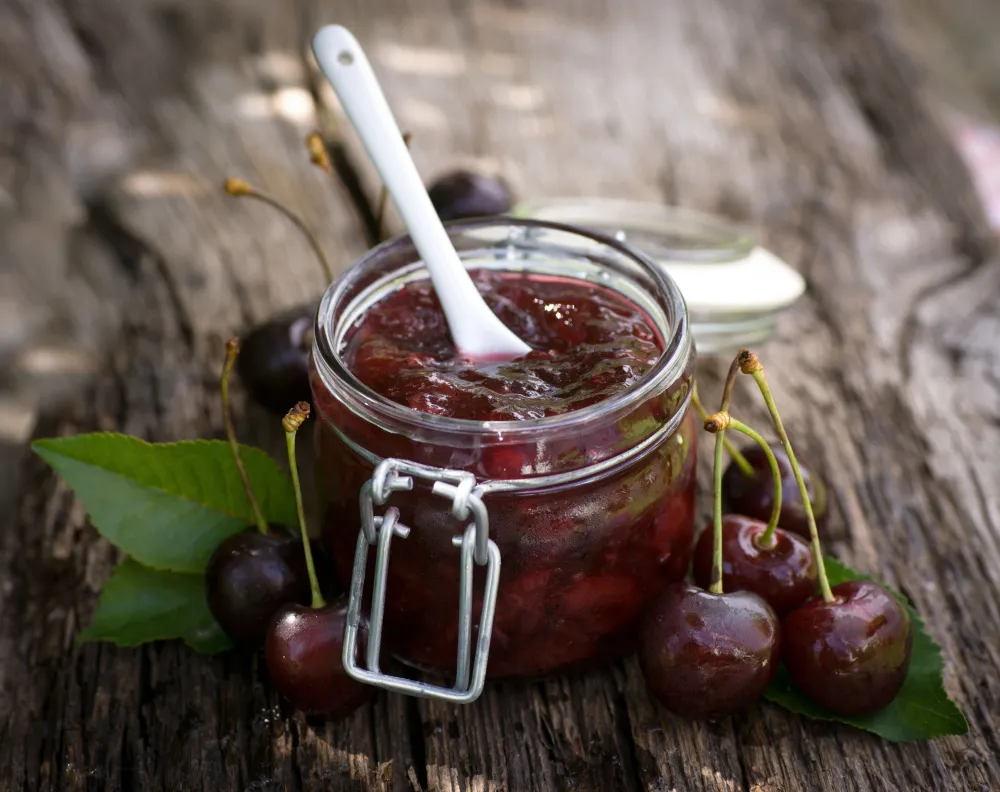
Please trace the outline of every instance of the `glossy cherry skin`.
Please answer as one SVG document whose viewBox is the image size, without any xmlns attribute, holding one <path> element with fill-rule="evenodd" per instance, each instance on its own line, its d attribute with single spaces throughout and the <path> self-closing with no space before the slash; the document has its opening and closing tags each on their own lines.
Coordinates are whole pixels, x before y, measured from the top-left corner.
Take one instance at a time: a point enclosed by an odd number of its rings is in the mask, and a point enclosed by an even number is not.
<svg viewBox="0 0 1000 792">
<path fill-rule="evenodd" d="M 770 519 L 774 494 L 770 466 L 764 451 L 756 444 L 741 451 L 756 472 L 752 478 L 743 473 L 732 461 L 724 472 L 722 484 L 723 499 L 727 511 L 766 521 Z M 778 524 L 784 529 L 809 538 L 810 533 L 808 523 L 796 480 L 785 450 L 780 444 L 772 444 L 771 448 L 776 458 L 781 476 L 782 494 L 782 506 Z M 824 532 L 828 516 L 827 494 L 824 483 L 797 457 L 819 532 Z"/>
<path fill-rule="evenodd" d="M 241 351 L 237 361 L 237 369 L 242 381 L 254 400 L 271 412 L 283 414 L 299 401 L 309 401 L 311 397 L 308 375 L 308 365 L 316 305 L 296 307 L 254 328 L 241 343 Z"/>
<path fill-rule="evenodd" d="M 687 717 L 718 717 L 748 708 L 759 698 L 775 673 L 780 655 L 781 630 L 777 616 L 763 599 L 749 592 L 714 594 L 683 583 L 675 583 L 665 588 L 647 610 L 638 635 L 638 659 L 644 678 L 651 692 L 668 710 Z"/>
<path fill-rule="evenodd" d="M 457 170 L 444 175 L 432 183 L 428 189 L 432 203 L 442 221 L 505 214 L 511 210 L 511 196 L 505 184 L 499 180 L 491 177 L 462 170 Z"/>
<path fill-rule="evenodd" d="M 374 695 L 375 687 L 354 681 L 344 670 L 342 657 L 347 598 L 343 597 L 318 609 L 296 604 L 284 607 L 274 617 L 265 641 L 265 656 L 269 674 L 277 690 L 300 711 L 337 718 L 349 715 Z"/>
<path fill-rule="evenodd" d="M 792 678 L 807 695 L 828 709 L 839 714 L 858 716 L 876 712 L 891 702 L 904 682 L 910 661 L 912 630 L 908 612 L 891 593 L 871 581 L 855 580 L 833 586 L 834 602 L 828 604 L 820 597 L 816 597 L 788 615 L 783 623 L 784 638 L 783 659 Z"/>
<path fill-rule="evenodd" d="M 243 646 L 258 646 L 263 642 L 270 622 L 276 611 L 287 603 L 307 601 L 310 593 L 302 546 L 299 541 L 281 534 L 262 534 L 254 528 L 224 539 L 212 554 L 206 572 L 207 593 L 209 609 L 226 634 L 237 644 Z"/>
<path fill-rule="evenodd" d="M 743 515 L 723 515 L 722 533 L 723 545 L 723 590 L 728 591 L 749 591 L 762 597 L 781 618 L 804 602 L 815 593 L 817 584 L 817 569 L 810 545 L 800 536 L 779 528 L 775 530 L 770 548 L 762 548 L 758 542 L 766 532 L 767 524 Z M 711 585 L 713 558 L 713 527 L 710 523 L 698 538 L 693 557 L 694 581 L 706 589 Z"/>
</svg>

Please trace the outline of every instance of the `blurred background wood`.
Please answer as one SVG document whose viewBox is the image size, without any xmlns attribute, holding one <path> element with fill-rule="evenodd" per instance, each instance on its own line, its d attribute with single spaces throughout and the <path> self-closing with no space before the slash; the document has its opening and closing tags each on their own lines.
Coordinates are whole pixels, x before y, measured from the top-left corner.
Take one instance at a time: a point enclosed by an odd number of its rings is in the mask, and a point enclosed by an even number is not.
<svg viewBox="0 0 1000 792">
<path fill-rule="evenodd" d="M 464 709 L 385 696 L 343 724 L 325 724 L 286 711 L 256 658 L 200 658 L 175 644 L 130 651 L 72 643 L 116 557 L 94 532 L 71 493 L 13 441 L 23 484 L 0 540 L 0 788 L 17 790 L 165 789 L 688 790 L 987 790 L 1000 779 L 1000 527 L 999 268 L 995 240 L 937 109 L 944 78 L 926 84 L 899 42 L 921 55 L 919 29 L 933 1 L 679 0 L 544 0 L 537 3 L 433 0 L 3 0 L 0 4 L 0 356 L 9 425 L 44 435 L 107 428 L 162 440 L 219 433 L 216 381 L 222 339 L 280 309 L 317 296 L 324 283 L 306 247 L 289 225 L 260 205 L 234 202 L 219 192 L 223 177 L 239 175 L 280 198 L 306 217 L 340 270 L 366 245 L 351 199 L 308 164 L 302 140 L 315 126 L 337 135 L 339 108 L 312 68 L 305 44 L 318 25 L 335 20 L 352 28 L 368 51 L 426 178 L 463 163 L 501 172 L 523 198 L 565 194 L 660 200 L 753 222 L 765 242 L 805 274 L 811 288 L 761 354 L 796 445 L 827 475 L 833 496 L 831 551 L 907 592 L 944 648 L 947 685 L 970 717 L 971 734 L 926 745 L 891 746 L 866 734 L 792 717 L 769 705 L 715 724 L 686 723 L 651 703 L 632 659 L 586 675 L 492 685 L 477 704 Z M 273 421 L 241 401 L 237 408 L 245 438 L 269 443 Z M 370 199 L 378 184 L 352 134 L 342 133 Z M 699 371 L 704 394 L 716 391 L 722 364 L 706 360 Z M 951 18 L 990 20 L 990 7 L 968 18 L 941 2 Z M 746 418 L 762 424 L 763 411 L 747 408 Z"/>
</svg>

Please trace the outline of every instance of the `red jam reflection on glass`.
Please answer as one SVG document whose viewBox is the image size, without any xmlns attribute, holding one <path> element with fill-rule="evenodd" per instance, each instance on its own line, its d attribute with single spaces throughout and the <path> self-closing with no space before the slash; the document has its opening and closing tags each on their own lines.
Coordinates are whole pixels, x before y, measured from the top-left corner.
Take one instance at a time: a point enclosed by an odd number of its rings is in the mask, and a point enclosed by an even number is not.
<svg viewBox="0 0 1000 792">
<path fill-rule="evenodd" d="M 693 367 L 690 359 L 679 375 L 634 404 L 591 417 L 567 431 L 511 439 L 501 426 L 481 427 L 473 440 L 426 422 L 413 431 L 389 431 L 342 403 L 313 368 L 320 482 L 326 501 L 324 536 L 345 582 L 350 578 L 359 527 L 359 492 L 374 466 L 349 446 L 353 443 L 382 458 L 391 456 L 474 473 L 480 480 L 541 477 L 525 490 L 487 494 L 491 538 L 499 545 L 502 565 L 488 669 L 488 676 L 535 675 L 592 661 L 605 661 L 629 651 L 640 608 L 665 582 L 682 579 L 690 558 L 694 501 L 695 423 L 686 408 Z M 412 281 L 375 304 L 347 331 L 341 359 L 353 376 L 380 395 L 420 413 L 472 421 L 517 421 L 564 416 L 629 393 L 655 365 L 666 344 L 652 321 L 636 304 L 616 291 L 581 280 L 480 270 L 473 277 L 489 305 L 535 351 L 514 361 L 477 366 L 456 356 L 439 304 L 428 280 Z M 463 529 L 450 515 L 450 502 L 431 494 L 429 482 L 416 481 L 414 491 L 394 493 L 388 504 L 399 508 L 410 536 L 394 542 L 389 564 L 384 635 L 386 649 L 407 662 L 427 669 L 454 670 L 457 641 L 459 557 L 450 540 Z M 577 470 L 633 449 L 674 418 L 678 425 L 620 464 L 569 483 L 546 484 L 544 475 Z M 484 574 L 476 567 L 474 619 L 478 619 Z M 372 578 L 373 552 L 369 554 L 368 589 Z"/>
</svg>

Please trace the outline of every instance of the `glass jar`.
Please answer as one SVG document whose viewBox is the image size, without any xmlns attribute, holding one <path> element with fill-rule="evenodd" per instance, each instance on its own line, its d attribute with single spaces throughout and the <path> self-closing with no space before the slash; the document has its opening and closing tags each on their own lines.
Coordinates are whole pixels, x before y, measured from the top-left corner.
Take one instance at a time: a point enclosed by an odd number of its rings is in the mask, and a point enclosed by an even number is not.
<svg viewBox="0 0 1000 792">
<path fill-rule="evenodd" d="M 642 251 L 674 280 L 684 297 L 699 355 L 731 359 L 741 347 L 756 346 L 768 340 L 777 328 L 779 315 L 795 303 L 806 290 L 805 280 L 797 271 L 758 243 L 750 229 L 720 217 L 680 207 L 628 200 L 577 197 L 537 200 L 514 207 L 515 215 L 563 223 L 607 234 Z"/>
<path fill-rule="evenodd" d="M 478 696 L 484 677 L 537 675 L 616 657 L 629 650 L 639 610 L 653 592 L 686 574 L 691 549 L 694 511 L 696 428 L 690 405 L 695 356 L 684 303 L 676 286 L 644 255 L 609 237 L 553 223 L 505 218 L 447 224 L 448 233 L 466 268 L 575 279 L 616 290 L 638 306 L 661 337 L 664 350 L 652 369 L 625 391 L 576 411 L 525 421 L 473 421 L 432 415 L 392 402 L 360 383 L 340 357 L 346 339 L 364 312 L 405 283 L 429 277 L 409 237 L 399 237 L 371 250 L 329 287 L 318 310 L 311 371 L 317 440 L 318 481 L 323 505 L 323 539 L 343 580 L 353 580 L 345 664 L 354 677 L 403 692 L 468 701 Z M 382 650 L 419 669 L 456 673 L 456 686 L 451 689 L 404 682 L 379 671 Z M 357 624 L 368 608 L 372 614 L 366 668 L 354 665 Z M 362 588 L 374 576 L 373 590 Z"/>
</svg>

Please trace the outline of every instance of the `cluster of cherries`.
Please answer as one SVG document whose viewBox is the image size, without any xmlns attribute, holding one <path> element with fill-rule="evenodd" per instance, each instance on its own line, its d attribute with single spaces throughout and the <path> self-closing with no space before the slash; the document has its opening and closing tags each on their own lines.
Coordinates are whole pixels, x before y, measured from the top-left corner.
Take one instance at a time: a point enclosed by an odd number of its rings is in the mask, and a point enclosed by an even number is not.
<svg viewBox="0 0 1000 792">
<path fill-rule="evenodd" d="M 350 714 L 371 697 L 375 688 L 355 681 L 344 670 L 342 656 L 348 597 L 331 587 L 335 578 L 331 562 L 307 537 L 294 449 L 296 432 L 309 415 L 308 359 L 316 305 L 299 306 L 252 329 L 242 346 L 236 338 L 228 340 L 220 388 L 226 430 L 257 525 L 222 541 L 213 553 L 205 573 L 209 609 L 224 632 L 242 649 L 263 648 L 269 675 L 277 690 L 301 711 L 336 718 Z M 299 516 L 299 531 L 265 523 L 240 457 L 229 405 L 229 381 L 234 365 L 253 399 L 271 412 L 283 413 L 289 404 L 296 405 L 282 419 Z M 509 212 L 511 197 L 504 183 L 484 175 L 458 170 L 441 177 L 428 188 L 433 203 L 443 221 Z M 305 233 L 329 281 L 333 276 L 318 244 L 301 219 L 273 199 L 242 181 L 230 178 L 225 185 L 229 195 L 256 198 L 286 215 Z M 332 173 L 321 139 L 312 135 L 308 143 L 315 164 Z M 386 196 L 382 193 L 377 227 L 381 229 Z M 360 643 L 363 651 L 366 625 L 361 625 Z M 329 585 L 324 592 L 319 583 L 320 578 Z"/>
<path fill-rule="evenodd" d="M 885 707 L 899 693 L 908 669 L 912 640 L 909 614 L 891 592 L 869 580 L 852 580 L 830 588 L 820 550 L 819 529 L 827 515 L 825 489 L 821 481 L 799 465 L 780 420 L 760 363 L 754 354 L 743 349 L 731 367 L 719 413 L 705 417 L 705 429 L 716 434 L 714 521 L 697 540 L 693 563 L 695 586 L 680 582 L 667 587 L 651 604 L 639 632 L 639 662 L 648 687 L 667 709 L 687 716 L 716 717 L 744 709 L 758 699 L 775 675 L 780 659 L 801 691 L 834 713 L 849 716 L 867 715 Z M 760 435 L 728 414 L 729 397 L 738 370 L 756 379 L 782 444 L 772 448 Z M 733 462 L 722 475 L 723 433 L 728 427 L 746 434 L 758 443 L 744 455 L 732 450 Z"/>
<path fill-rule="evenodd" d="M 350 679 L 342 665 L 343 636 L 348 603 L 342 592 L 327 591 L 335 596 L 327 603 L 318 581 L 317 566 L 325 573 L 323 557 L 308 539 L 295 456 L 296 431 L 309 416 L 309 403 L 299 402 L 282 418 L 299 520 L 298 537 L 285 526 L 267 525 L 260 510 L 241 459 L 229 408 L 228 387 L 230 374 L 240 350 L 235 337 L 226 343 L 226 360 L 221 381 L 223 413 L 227 433 L 257 526 L 224 539 L 212 554 L 205 574 L 209 609 L 225 633 L 241 648 L 255 649 L 264 646 L 268 672 L 276 688 L 298 708 L 306 712 L 339 717 L 349 714 L 369 698 L 373 689 Z M 324 574 L 324 580 L 333 580 L 332 574 Z"/>
</svg>

